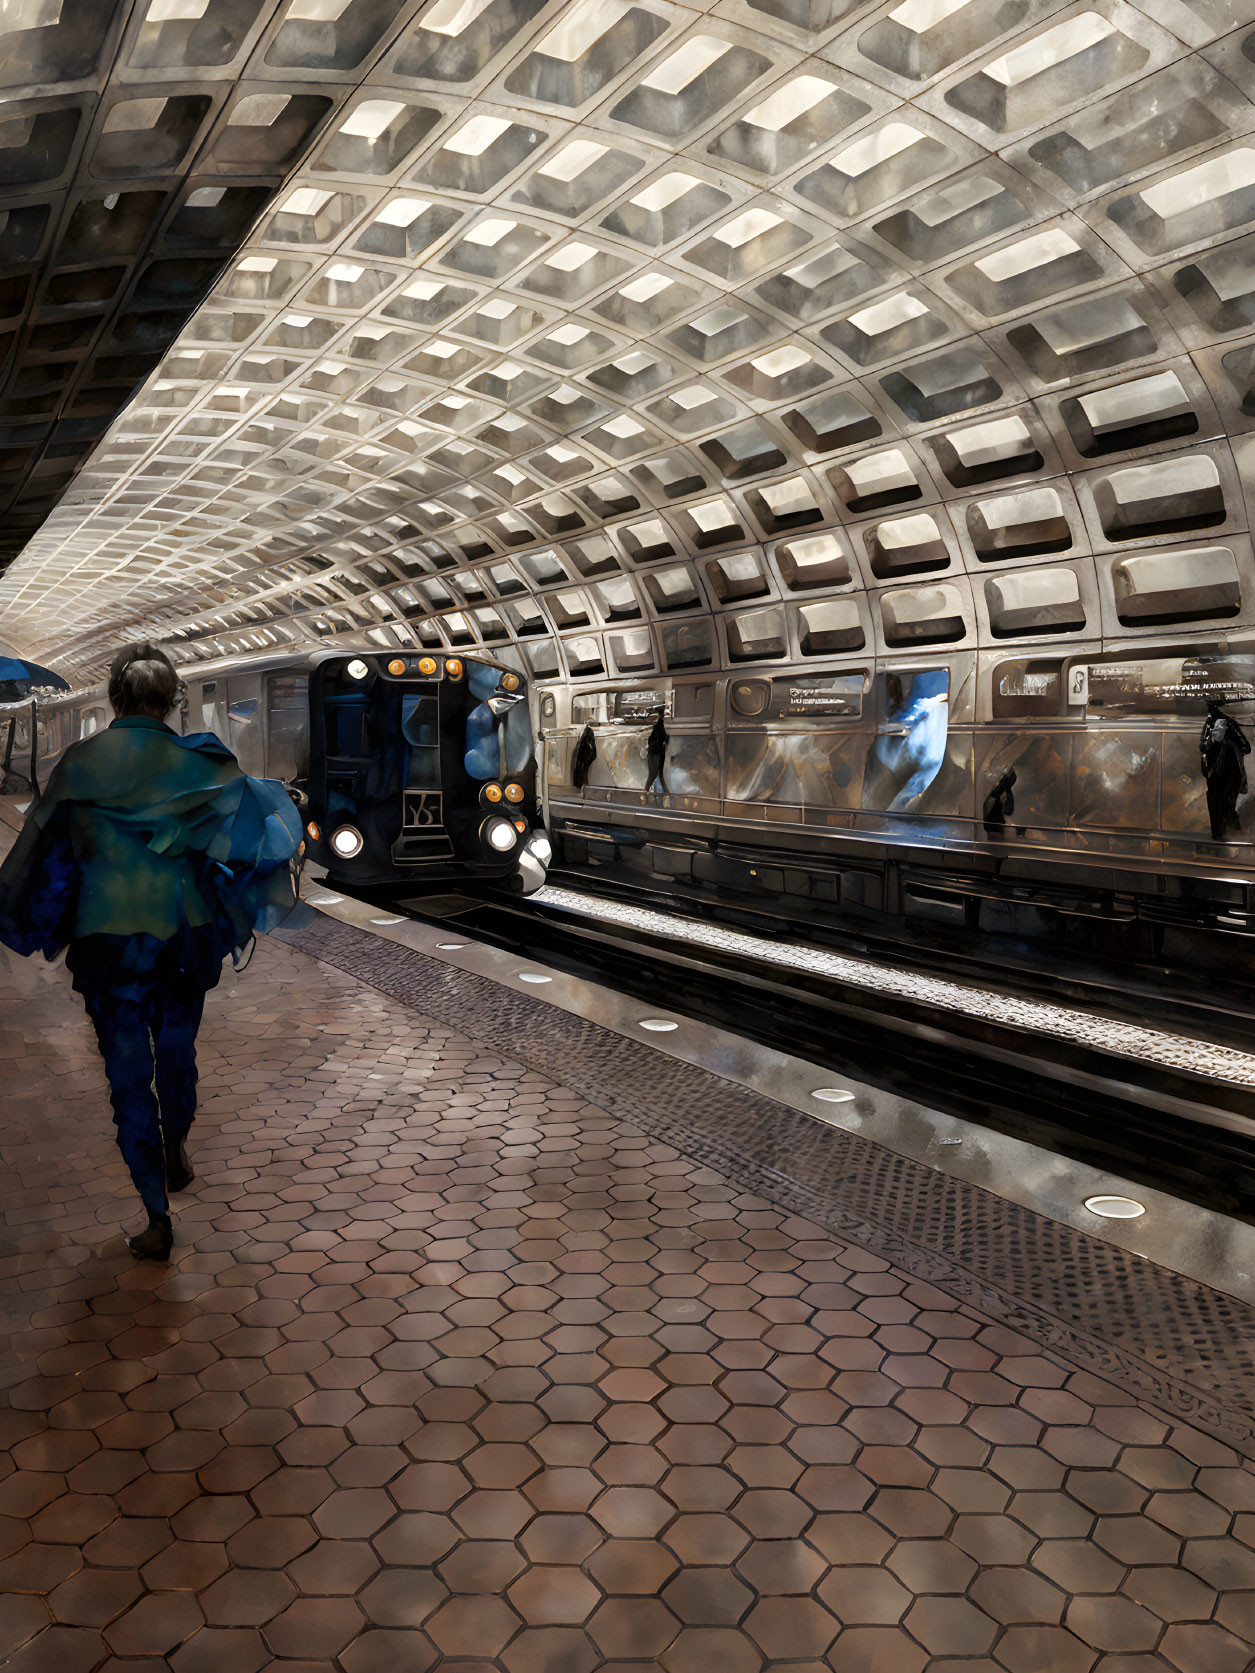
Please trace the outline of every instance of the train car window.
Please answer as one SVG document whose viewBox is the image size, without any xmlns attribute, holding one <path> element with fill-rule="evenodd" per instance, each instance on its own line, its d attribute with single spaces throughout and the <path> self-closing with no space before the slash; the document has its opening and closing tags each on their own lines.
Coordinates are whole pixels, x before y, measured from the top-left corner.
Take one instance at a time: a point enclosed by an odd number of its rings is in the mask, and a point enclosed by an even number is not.
<svg viewBox="0 0 1255 1673">
<path fill-rule="evenodd" d="M 647 721 L 652 723 L 660 707 L 669 718 L 674 711 L 674 696 L 673 691 L 655 688 L 634 688 L 614 694 L 614 714 L 617 719 L 628 723 L 641 724 Z"/>
<path fill-rule="evenodd" d="M 615 723 L 634 726 L 653 722 L 660 707 L 668 717 L 674 713 L 674 693 L 671 689 L 634 687 L 630 689 L 575 693 L 572 698 L 572 725 L 607 725 Z"/>
<path fill-rule="evenodd" d="M 572 725 L 605 725 L 614 717 L 616 693 L 601 691 L 597 692 L 580 692 L 573 695 L 571 701 Z"/>
<path fill-rule="evenodd" d="M 224 743 L 229 743 L 225 707 L 225 692 L 216 681 L 201 683 L 200 712 L 200 726 L 202 730 L 214 733 Z"/>
<path fill-rule="evenodd" d="M 308 722 L 308 676 L 304 674 L 270 676 L 267 682 L 267 776 L 289 781 L 306 778 L 309 769 Z"/>
<path fill-rule="evenodd" d="M 248 774 L 260 776 L 264 771 L 260 697 L 253 692 L 239 689 L 244 683 L 233 680 L 227 682 L 229 744 L 241 767 Z"/>
<path fill-rule="evenodd" d="M 993 671 L 991 713 L 993 720 L 1038 716 L 1051 717 L 1059 715 L 1063 704 L 1062 661 L 1043 659 L 1016 659 L 1000 662 Z"/>
<path fill-rule="evenodd" d="M 545 721 L 550 722 L 556 718 L 557 706 L 555 696 L 549 692 L 542 696 L 540 704 L 540 715 Z"/>
<path fill-rule="evenodd" d="M 82 712 L 80 736 L 84 738 L 93 735 L 104 728 L 107 723 L 103 707 L 93 707 Z"/>
</svg>

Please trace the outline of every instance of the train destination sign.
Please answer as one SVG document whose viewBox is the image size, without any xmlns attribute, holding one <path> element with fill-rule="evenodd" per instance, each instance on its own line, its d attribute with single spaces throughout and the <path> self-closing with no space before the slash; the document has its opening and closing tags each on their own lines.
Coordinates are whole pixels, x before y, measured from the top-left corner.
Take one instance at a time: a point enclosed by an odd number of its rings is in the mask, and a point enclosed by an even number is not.
<svg viewBox="0 0 1255 1673">
<path fill-rule="evenodd" d="M 770 713 L 771 718 L 803 717 L 808 718 L 836 717 L 857 718 L 861 712 L 864 687 L 864 674 L 857 673 L 783 677 L 774 680 Z"/>
<path fill-rule="evenodd" d="M 1094 709 L 1151 714 L 1200 713 L 1208 702 L 1235 704 L 1255 702 L 1255 655 L 1238 655 L 1230 657 L 1164 658 L 1073 666 L 1068 675 L 1068 703 Z"/>
</svg>

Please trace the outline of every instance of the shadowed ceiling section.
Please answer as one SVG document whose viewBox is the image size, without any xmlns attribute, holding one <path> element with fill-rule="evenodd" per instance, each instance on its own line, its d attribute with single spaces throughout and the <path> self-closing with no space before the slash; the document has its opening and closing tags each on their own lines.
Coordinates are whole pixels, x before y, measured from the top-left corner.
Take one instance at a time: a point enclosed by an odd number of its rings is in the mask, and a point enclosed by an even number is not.
<svg viewBox="0 0 1255 1673">
<path fill-rule="evenodd" d="M 82 462 L 138 387 L 155 368 L 321 126 L 355 86 L 400 15 L 415 9 L 401 0 L 357 0 L 345 7 L 303 0 L 0 0 L 0 515 L 0 569 L 17 554 L 60 499 Z"/>
<path fill-rule="evenodd" d="M 122 37 L 139 91 L 113 92 L 87 125 L 115 160 L 108 185 L 75 185 L 95 204 L 121 191 L 119 158 L 153 159 L 116 110 L 136 101 L 173 146 L 177 111 L 204 172 L 166 183 L 170 211 L 118 282 L 127 297 L 163 264 L 221 260 L 171 236 L 265 190 L 252 134 L 300 135 L 336 77 L 358 80 L 157 368 L 47 523 L 0 584 L 0 622 L 21 648 L 89 679 L 124 635 L 156 631 L 191 660 L 325 641 L 484 648 L 511 656 L 542 682 L 963 649 L 1212 641 L 1252 621 L 1255 587 L 1242 476 L 1255 442 L 1255 7 L 1246 0 L 1094 0 L 724 1 L 706 13 L 650 0 L 435 0 L 416 12 L 379 0 L 288 0 L 263 21 L 244 0 L 148 0 Z M 242 20 L 231 72 L 136 63 L 136 51 L 210 9 Z M 144 310 L 102 299 L 93 342 L 141 346 Z M 69 17 L 71 0 L 18 0 Z"/>
</svg>

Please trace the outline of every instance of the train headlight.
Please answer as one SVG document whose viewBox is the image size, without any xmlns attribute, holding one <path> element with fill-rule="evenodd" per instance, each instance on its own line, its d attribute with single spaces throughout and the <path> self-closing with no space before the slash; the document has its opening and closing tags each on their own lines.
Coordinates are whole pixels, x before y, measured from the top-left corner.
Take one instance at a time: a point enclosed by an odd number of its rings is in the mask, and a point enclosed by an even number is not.
<svg viewBox="0 0 1255 1673">
<path fill-rule="evenodd" d="M 484 831 L 485 838 L 490 847 L 499 852 L 506 853 L 516 846 L 518 834 L 510 821 L 503 818 L 497 818 L 488 822 Z"/>
<path fill-rule="evenodd" d="M 436 659 L 430 656 L 424 656 L 419 659 L 418 666 L 419 673 L 424 676 L 434 676 L 437 671 L 437 664 Z"/>
<path fill-rule="evenodd" d="M 361 853 L 364 846 L 363 834 L 355 827 L 346 824 L 333 832 L 330 840 L 332 849 L 339 858 L 352 859 Z"/>
<path fill-rule="evenodd" d="M 484 799 L 489 803 L 496 804 L 501 802 L 503 794 L 501 786 L 494 782 L 485 786 L 483 792 Z"/>
<path fill-rule="evenodd" d="M 320 828 L 316 823 L 312 821 L 308 823 L 306 828 L 308 837 L 315 842 L 321 840 L 321 833 Z"/>
<path fill-rule="evenodd" d="M 463 674 L 463 664 L 461 660 L 456 658 L 449 658 L 445 664 L 445 673 L 452 680 L 460 680 Z"/>
<path fill-rule="evenodd" d="M 353 659 L 347 664 L 346 673 L 352 679 L 358 681 L 366 679 L 370 671 L 369 666 L 360 659 Z"/>
<path fill-rule="evenodd" d="M 525 792 L 522 786 L 516 782 L 506 783 L 504 790 L 505 799 L 513 804 L 518 804 L 525 798 Z"/>
<path fill-rule="evenodd" d="M 401 658 L 393 658 L 388 662 L 387 667 L 389 674 L 398 677 L 404 675 L 407 670 L 407 664 L 405 660 Z"/>
<path fill-rule="evenodd" d="M 528 827 L 525 819 L 520 818 L 514 821 L 514 829 L 521 834 L 526 834 Z"/>
<path fill-rule="evenodd" d="M 506 691 L 511 692 L 518 691 L 520 684 L 519 676 L 511 671 L 502 675 L 500 682 L 501 688 Z"/>
</svg>

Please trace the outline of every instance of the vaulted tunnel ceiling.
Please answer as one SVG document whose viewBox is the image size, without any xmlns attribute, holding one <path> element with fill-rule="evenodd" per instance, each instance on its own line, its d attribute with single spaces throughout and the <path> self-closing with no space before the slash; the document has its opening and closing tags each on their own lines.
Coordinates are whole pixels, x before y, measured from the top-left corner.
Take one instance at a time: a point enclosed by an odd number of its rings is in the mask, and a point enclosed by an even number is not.
<svg viewBox="0 0 1255 1673">
<path fill-rule="evenodd" d="M 0 0 L 0 568 L 20 550 L 60 498 L 85 457 L 164 354 L 285 179 L 417 2 L 375 4 L 370 27 L 321 19 L 322 1 L 242 0 Z"/>
<path fill-rule="evenodd" d="M 156 190 L 157 137 L 183 147 L 144 245 L 92 260 L 98 206 L 75 263 L 45 239 L 13 273 L 36 300 L 14 322 L 27 356 L 59 280 L 95 335 L 64 376 L 75 390 L 92 391 L 121 357 L 148 379 L 0 584 L 0 634 L 79 679 L 94 678 L 120 638 L 154 632 L 189 660 L 324 641 L 514 648 L 540 679 L 916 649 L 1231 637 L 1255 612 L 1244 476 L 1255 442 L 1255 5 L 1249 0 L 900 0 L 724 0 L 705 12 L 650 0 L 427 0 L 137 0 L 0 0 L 0 55 L 17 126 L 0 117 L 0 162 L 35 144 L 44 108 L 80 112 L 50 215 L 67 234 L 83 207 Z M 257 221 L 208 297 L 152 371 L 141 288 L 161 264 L 215 263 L 235 238 L 245 200 Z M 35 511 L 62 490 L 90 416 L 73 398 L 35 421 L 52 426 L 24 465 L 9 410 L 6 464 Z M 125 271 L 107 297 L 73 289 L 113 263 Z M 280 136 L 302 156 L 276 196 Z M 19 237 L 24 200 L 13 199 L 1 232 Z"/>
</svg>

